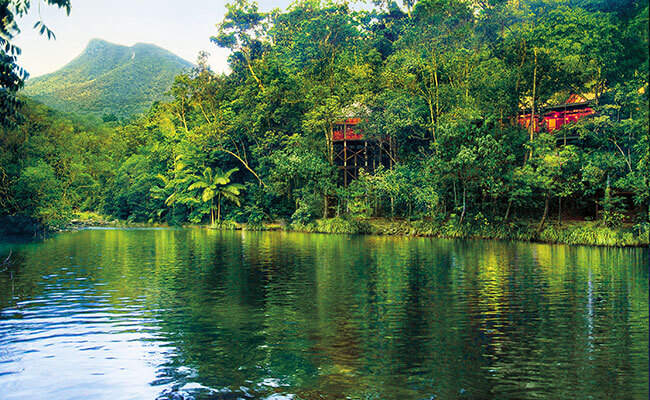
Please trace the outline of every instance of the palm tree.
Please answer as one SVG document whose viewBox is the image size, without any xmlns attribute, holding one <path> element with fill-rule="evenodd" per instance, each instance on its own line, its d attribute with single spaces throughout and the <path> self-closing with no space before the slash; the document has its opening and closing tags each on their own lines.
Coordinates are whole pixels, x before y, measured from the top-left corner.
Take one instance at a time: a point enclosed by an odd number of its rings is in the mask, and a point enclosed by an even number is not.
<svg viewBox="0 0 650 400">
<path fill-rule="evenodd" d="M 187 186 L 196 176 L 190 173 L 182 162 L 180 156 L 176 156 L 175 168 L 173 177 L 169 178 L 159 173 L 156 177 L 161 181 L 163 185 L 155 185 L 150 190 L 152 198 L 157 199 L 165 199 L 164 205 L 174 208 L 176 204 L 182 204 L 189 205 L 191 210 L 195 204 L 201 204 L 199 200 L 187 190 Z M 156 211 L 159 218 L 167 209 L 160 209 Z"/>
<path fill-rule="evenodd" d="M 197 189 L 202 189 L 201 198 L 203 202 L 210 202 L 210 207 L 211 223 L 214 224 L 215 220 L 215 215 L 214 198 L 218 197 L 217 208 L 217 220 L 220 221 L 221 199 L 223 197 L 233 202 L 239 206 L 241 203 L 239 197 L 245 186 L 235 183 L 230 183 L 230 177 L 234 172 L 238 171 L 238 168 L 234 168 L 224 173 L 221 169 L 215 168 L 214 173 L 210 167 L 207 167 L 201 176 L 193 176 L 197 181 L 188 187 L 188 192 Z"/>
</svg>

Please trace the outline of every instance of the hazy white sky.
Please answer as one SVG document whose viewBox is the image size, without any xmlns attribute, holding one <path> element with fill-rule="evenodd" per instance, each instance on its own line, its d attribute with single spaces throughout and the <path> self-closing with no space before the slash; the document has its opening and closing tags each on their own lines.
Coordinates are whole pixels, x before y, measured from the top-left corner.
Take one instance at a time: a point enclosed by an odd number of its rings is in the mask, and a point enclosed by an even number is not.
<svg viewBox="0 0 650 400">
<path fill-rule="evenodd" d="M 199 51 L 204 50 L 211 54 L 210 62 L 214 71 L 224 71 L 227 67 L 227 50 L 219 48 L 214 44 L 210 43 L 209 38 L 216 33 L 215 24 L 222 20 L 228 0 L 71 0 L 72 8 L 70 15 L 66 16 L 65 11 L 42 4 L 40 8 L 40 16 L 47 26 L 54 31 L 57 40 L 49 40 L 32 28 L 39 17 L 39 0 L 32 1 L 32 10 L 20 23 L 21 32 L 15 42 L 22 50 L 22 54 L 19 58 L 19 64 L 27 70 L 32 77 L 55 71 L 80 54 L 90 39 L 99 38 L 115 43 L 130 46 L 138 42 L 155 44 L 168 50 L 191 62 L 195 62 Z M 277 7 L 285 9 L 293 0 L 258 0 L 261 10 L 269 10 Z"/>
</svg>

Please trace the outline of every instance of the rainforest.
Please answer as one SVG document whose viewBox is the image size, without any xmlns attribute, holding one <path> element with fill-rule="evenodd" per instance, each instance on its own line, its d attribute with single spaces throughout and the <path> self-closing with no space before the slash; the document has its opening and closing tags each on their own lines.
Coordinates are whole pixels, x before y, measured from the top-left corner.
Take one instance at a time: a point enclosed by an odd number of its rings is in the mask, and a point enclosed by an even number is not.
<svg viewBox="0 0 650 400">
<path fill-rule="evenodd" d="M 165 97 L 141 113 L 125 114 L 130 108 L 116 101 L 114 109 L 100 107 L 101 117 L 78 110 L 54 110 L 21 92 L 23 76 L 13 56 L 10 42 L 3 38 L 0 155 L 0 224 L 5 231 L 40 231 L 68 226 L 74 220 L 171 225 L 204 224 L 223 229 L 290 229 L 309 232 L 397 234 L 510 239 L 605 245 L 647 245 L 649 231 L 648 0 L 520 0 L 406 0 L 400 3 L 378 0 L 362 8 L 340 1 L 299 0 L 285 10 L 261 11 L 255 2 L 237 0 L 228 5 L 224 19 L 215 23 L 212 45 L 230 50 L 228 73 L 214 73 L 201 52 L 195 63 L 176 76 Z M 135 85 L 137 76 L 113 74 L 115 92 Z M 11 33 L 5 17 L 2 31 Z M 571 117 L 577 107 L 581 118 Z M 66 6 L 67 1 L 46 2 Z"/>
</svg>

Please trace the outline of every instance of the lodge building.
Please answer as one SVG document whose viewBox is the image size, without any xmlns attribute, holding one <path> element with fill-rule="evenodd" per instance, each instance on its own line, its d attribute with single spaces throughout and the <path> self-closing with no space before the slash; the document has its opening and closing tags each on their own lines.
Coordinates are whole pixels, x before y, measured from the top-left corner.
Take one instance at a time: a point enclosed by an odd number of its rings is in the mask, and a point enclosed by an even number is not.
<svg viewBox="0 0 650 400">
<path fill-rule="evenodd" d="M 340 179 L 345 188 L 358 177 L 361 169 L 371 174 L 381 166 L 388 168 L 392 167 L 394 147 L 390 142 L 390 138 L 386 139 L 365 138 L 358 126 L 361 122 L 361 118 L 347 118 L 336 122 L 332 134 L 332 141 L 334 161 L 339 170 Z M 558 131 L 563 125 L 572 123 L 595 113 L 594 109 L 590 107 L 591 102 L 580 96 L 574 94 L 564 103 L 540 108 L 540 112 L 536 114 L 533 123 L 534 133 L 544 129 L 551 133 Z M 528 129 L 531 123 L 531 113 L 521 112 L 517 118 L 517 123 Z M 558 136 L 557 141 L 564 139 L 564 145 L 568 139 L 576 139 L 565 135 L 562 139 Z"/>
<path fill-rule="evenodd" d="M 589 115 L 595 114 L 595 111 L 590 106 L 590 102 L 582 97 L 574 94 L 573 93 L 565 103 L 541 108 L 539 114 L 535 115 L 535 119 L 533 128 L 534 132 L 538 132 L 542 129 L 546 129 L 550 133 L 559 130 L 563 125 L 575 122 L 580 119 Z M 531 121 L 531 114 L 521 112 L 518 117 L 518 123 L 525 128 L 529 128 Z"/>
<path fill-rule="evenodd" d="M 334 127 L 332 135 L 332 142 L 334 158 L 334 163 L 338 168 L 341 181 L 346 188 L 351 181 L 357 178 L 361 169 L 371 174 L 373 173 L 381 166 L 388 168 L 392 167 L 391 146 L 389 140 L 364 138 L 364 136 L 358 127 L 361 120 L 360 118 L 348 118 L 338 122 Z"/>
</svg>

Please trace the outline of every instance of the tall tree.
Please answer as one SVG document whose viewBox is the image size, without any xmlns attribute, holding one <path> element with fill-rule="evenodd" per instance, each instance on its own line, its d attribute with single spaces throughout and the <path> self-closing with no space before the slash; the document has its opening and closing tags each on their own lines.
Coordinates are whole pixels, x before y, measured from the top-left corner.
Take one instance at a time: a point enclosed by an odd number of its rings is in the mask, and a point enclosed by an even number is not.
<svg viewBox="0 0 650 400">
<path fill-rule="evenodd" d="M 214 198 L 217 197 L 217 220 L 221 221 L 221 201 L 222 197 L 233 202 L 238 205 L 242 204 L 239 197 L 244 186 L 237 183 L 230 183 L 230 176 L 239 169 L 235 168 L 225 172 L 217 168 L 214 171 L 208 166 L 201 176 L 195 176 L 194 178 L 196 181 L 188 187 L 188 191 L 192 191 L 200 188 L 201 200 L 206 203 L 210 203 L 209 211 L 210 209 L 211 224 L 215 223 L 215 213 Z"/>
</svg>

